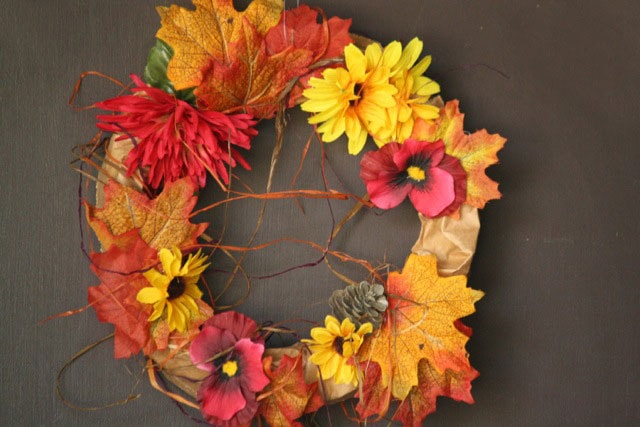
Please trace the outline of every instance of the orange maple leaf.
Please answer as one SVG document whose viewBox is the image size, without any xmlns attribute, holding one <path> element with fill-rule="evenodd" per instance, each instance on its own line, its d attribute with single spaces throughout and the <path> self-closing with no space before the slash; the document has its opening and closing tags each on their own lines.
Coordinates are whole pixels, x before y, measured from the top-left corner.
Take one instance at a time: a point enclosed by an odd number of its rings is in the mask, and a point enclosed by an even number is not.
<svg viewBox="0 0 640 427">
<path fill-rule="evenodd" d="M 418 365 L 419 385 L 413 388 L 406 399 L 400 404 L 392 419 L 402 422 L 404 426 L 410 426 L 417 427 L 422 426 L 422 422 L 427 415 L 435 411 L 436 407 L 436 400 L 438 396 L 445 396 L 468 403 L 474 403 L 471 393 L 471 381 L 478 376 L 478 372 L 470 366 L 464 367 L 457 371 L 449 369 L 441 372 L 431 366 L 427 360 L 423 358 Z"/>
<path fill-rule="evenodd" d="M 313 54 L 310 50 L 291 47 L 273 55 L 268 55 L 265 39 L 247 19 L 243 17 L 239 40 L 228 47 L 231 63 L 223 63 L 213 58 L 202 70 L 204 78 L 195 91 L 199 104 L 205 109 L 219 111 L 233 111 L 241 109 L 257 118 L 269 118 L 274 114 L 290 80 L 307 72 Z"/>
<path fill-rule="evenodd" d="M 467 195 L 465 203 L 478 208 L 483 208 L 487 201 L 500 198 L 501 194 L 498 190 L 498 183 L 486 176 L 485 171 L 487 167 L 498 162 L 497 152 L 504 146 L 506 139 L 497 134 L 490 134 L 484 129 L 468 134 L 464 133 L 463 124 L 464 116 L 459 109 L 459 103 L 456 99 L 448 102 L 440 111 L 440 117 L 433 122 L 427 122 L 420 119 L 415 123 L 411 138 L 423 141 L 432 141 L 443 140 L 446 153 L 459 159 L 467 175 Z"/>
<path fill-rule="evenodd" d="M 325 403 L 317 391 L 319 383 L 306 384 L 304 378 L 304 372 L 302 351 L 293 357 L 284 354 L 280 360 L 278 366 L 274 368 L 273 357 L 269 356 L 263 360 L 264 370 L 271 381 L 267 388 L 263 391 L 265 398 L 260 401 L 259 414 L 266 420 L 269 425 L 288 427 L 293 426 L 297 427 L 302 425 L 297 419 L 306 413 L 317 411 Z"/>
<path fill-rule="evenodd" d="M 103 247 L 107 248 L 117 241 L 116 237 L 133 229 L 139 229 L 140 236 L 149 246 L 157 250 L 174 246 L 182 248 L 196 245 L 198 236 L 207 228 L 208 223 L 193 224 L 189 221 L 189 216 L 197 201 L 196 193 L 198 188 L 188 177 L 171 183 L 167 183 L 159 196 L 154 199 L 150 199 L 145 195 L 133 189 L 124 186 L 112 180 L 104 187 L 104 205 L 101 209 L 85 203 L 87 219 Z"/>
<path fill-rule="evenodd" d="M 168 66 L 167 75 L 177 90 L 198 86 L 204 78 L 201 69 L 213 59 L 228 64 L 233 60 L 229 52 L 231 44 L 239 39 L 242 34 L 243 18 L 252 24 L 256 31 L 262 35 L 278 23 L 285 3 L 281 0 L 253 0 L 244 11 L 240 12 L 234 8 L 232 0 L 192 0 L 196 10 L 190 10 L 174 5 L 170 7 L 158 7 L 157 10 L 161 18 L 161 27 L 155 36 L 169 44 L 174 51 L 174 55 Z"/>
<path fill-rule="evenodd" d="M 469 365 L 465 346 L 469 337 L 456 327 L 455 320 L 475 312 L 474 304 L 485 294 L 467 287 L 465 276 L 440 277 L 437 270 L 436 257 L 431 255 L 423 255 L 410 254 L 402 271 L 390 273 L 387 280 L 386 293 L 389 303 L 383 326 L 377 331 L 366 338 L 358 356 L 363 365 L 366 378 L 369 364 L 376 363 L 380 368 L 380 381 L 373 384 L 374 390 L 364 390 L 363 394 L 372 393 L 382 396 L 386 395 L 378 389 L 390 387 L 391 396 L 400 400 L 406 399 L 413 387 L 419 385 L 418 365 L 421 360 L 426 360 L 436 372 L 443 373 L 448 369 L 459 370 Z M 376 405 L 383 408 L 389 405 Z"/>
<path fill-rule="evenodd" d="M 136 229 L 129 232 L 123 234 L 103 252 L 91 254 L 91 268 L 100 280 L 99 286 L 88 287 L 88 300 L 93 306 L 100 321 L 113 324 L 115 328 L 114 351 L 116 358 L 125 358 L 135 354 L 142 350 L 147 354 L 156 350 L 154 339 L 150 339 L 148 319 L 151 311 L 150 306 L 145 306 L 136 300 L 137 293 L 143 288 L 149 284 L 142 272 L 157 262 L 157 251 L 149 247 L 140 237 Z"/>
</svg>

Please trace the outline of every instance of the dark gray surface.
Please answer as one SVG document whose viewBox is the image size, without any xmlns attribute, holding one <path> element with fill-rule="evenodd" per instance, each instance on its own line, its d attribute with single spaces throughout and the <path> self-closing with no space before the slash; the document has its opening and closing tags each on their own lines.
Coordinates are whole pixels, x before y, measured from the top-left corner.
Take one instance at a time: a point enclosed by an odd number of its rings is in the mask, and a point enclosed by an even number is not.
<svg viewBox="0 0 640 427">
<path fill-rule="evenodd" d="M 419 36 L 435 59 L 429 75 L 441 83 L 445 99 L 460 98 L 468 130 L 485 127 L 510 139 L 490 175 L 500 182 L 504 198 L 484 209 L 479 246 L 469 283 L 487 293 L 468 322 L 476 330 L 468 346 L 473 364 L 482 374 L 473 384 L 474 406 L 439 400 L 439 410 L 427 419 L 430 425 L 639 425 L 640 404 L 638 308 L 640 301 L 639 224 L 639 133 L 640 4 L 635 1 L 424 1 L 353 1 L 314 1 L 330 14 L 354 18 L 353 30 L 385 42 Z M 94 132 L 94 113 L 74 113 L 65 105 L 75 80 L 83 70 L 98 70 L 124 80 L 129 73 L 141 73 L 159 21 L 150 1 L 111 0 L 91 1 L 1 0 L 0 19 L 0 124 L 2 130 L 0 180 L 4 191 L 0 215 L 2 346 L 0 365 L 0 425 L 189 425 L 188 421 L 172 403 L 149 387 L 137 362 L 114 362 L 109 343 L 76 363 L 65 378 L 64 391 L 80 405 L 98 405 L 124 397 L 138 378 L 141 398 L 125 406 L 96 412 L 77 412 L 62 405 L 53 391 L 56 372 L 73 353 L 111 331 L 90 312 L 38 326 L 39 319 L 85 304 L 86 287 L 96 283 L 79 248 L 76 174 L 68 167 L 71 146 L 87 141 Z M 254 283 L 252 297 L 241 309 L 258 320 L 281 320 L 300 316 L 320 320 L 327 309 L 323 301 L 338 284 L 322 266 Z M 350 225 L 335 244 L 356 256 L 401 265 L 419 228 L 408 205 L 380 217 L 368 212 Z M 259 241 L 285 235 L 324 241 L 330 228 L 326 204 L 306 202 L 307 216 L 302 216 L 292 202 L 271 203 Z M 251 256 L 247 265 L 254 274 L 269 274 L 285 267 L 317 258 L 317 254 L 298 246 L 286 245 Z M 287 188 L 309 130 L 301 113 L 293 111 L 276 187 Z M 241 176 L 256 188 L 262 187 L 273 139 L 272 124 L 264 123 L 249 158 L 256 170 Z M 347 191 L 364 192 L 356 174 L 357 158 L 347 158 L 344 140 L 325 148 Z M 242 242 L 255 221 L 255 204 L 235 207 L 229 241 Z M 82 93 L 81 102 L 87 103 L 114 95 L 114 88 L 93 79 Z M 318 172 L 309 167 L 300 185 L 319 188 Z M 348 204 L 335 203 L 336 218 L 348 210 Z M 477 63 L 485 63 L 510 75 L 507 79 Z M 206 219 L 219 225 L 218 213 Z"/>
</svg>

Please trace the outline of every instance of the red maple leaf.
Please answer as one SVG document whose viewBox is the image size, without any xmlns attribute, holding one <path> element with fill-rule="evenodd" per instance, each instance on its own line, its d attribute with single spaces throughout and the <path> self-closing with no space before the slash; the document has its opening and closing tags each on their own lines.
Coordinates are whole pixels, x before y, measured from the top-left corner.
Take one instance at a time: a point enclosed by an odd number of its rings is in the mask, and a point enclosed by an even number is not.
<svg viewBox="0 0 640 427">
<path fill-rule="evenodd" d="M 317 391 L 319 383 L 306 384 L 304 378 L 303 355 L 299 351 L 297 357 L 291 357 L 284 354 L 274 369 L 273 357 L 269 356 L 264 359 L 265 372 L 271 381 L 264 393 L 265 398 L 261 400 L 259 414 L 272 426 L 302 426 L 302 423 L 295 421 L 304 414 L 317 411 L 325 403 Z"/>
<path fill-rule="evenodd" d="M 392 419 L 401 421 L 404 426 L 419 427 L 426 416 L 436 410 L 436 400 L 438 396 L 446 396 L 458 401 L 462 401 L 470 404 L 475 403 L 471 394 L 471 382 L 479 375 L 477 371 L 468 365 L 458 370 L 447 369 L 443 373 L 432 367 L 427 360 L 423 359 L 419 364 L 418 370 L 419 374 L 419 385 L 412 388 L 407 398 L 401 402 Z"/>
<path fill-rule="evenodd" d="M 100 321 L 113 324 L 115 328 L 114 348 L 115 358 L 125 358 L 136 354 L 142 349 L 146 355 L 155 350 L 155 343 L 150 337 L 148 319 L 152 307 L 141 303 L 136 300 L 136 296 L 141 289 L 149 284 L 142 272 L 157 263 L 157 251 L 149 246 L 140 237 L 138 230 L 134 229 L 118 237 L 106 252 L 96 253 L 91 253 L 92 269 L 101 282 L 98 286 L 88 288 L 88 300 L 93 306 Z"/>
<path fill-rule="evenodd" d="M 284 12 L 278 25 L 270 29 L 266 34 L 265 39 L 268 53 L 273 54 L 283 51 L 288 48 L 305 49 L 312 52 L 312 64 L 316 64 L 322 61 L 342 56 L 344 47 L 353 42 L 349 32 L 352 20 L 333 17 L 328 20 L 320 10 L 312 8 L 306 5 L 301 6 Z M 299 78 L 299 84 L 294 86 L 289 96 L 288 106 L 292 107 L 301 95 L 309 79 L 314 76 L 319 77 L 321 73 L 328 66 L 321 66 L 314 69 Z M 323 21 L 318 24 L 318 15 L 322 15 Z"/>
</svg>

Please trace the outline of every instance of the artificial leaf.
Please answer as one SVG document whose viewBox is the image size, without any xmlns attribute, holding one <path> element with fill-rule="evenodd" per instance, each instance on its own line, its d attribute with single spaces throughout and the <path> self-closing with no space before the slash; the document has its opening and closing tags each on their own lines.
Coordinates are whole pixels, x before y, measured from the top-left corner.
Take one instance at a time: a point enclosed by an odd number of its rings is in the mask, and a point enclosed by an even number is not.
<svg viewBox="0 0 640 427">
<path fill-rule="evenodd" d="M 356 408 L 358 413 L 363 420 L 378 414 L 379 418 L 387 412 L 391 398 L 391 388 L 388 386 L 380 386 L 382 372 L 380 366 L 374 362 L 368 361 L 361 364 L 361 370 L 366 373 L 362 387 L 362 392 L 359 396 L 359 402 Z"/>
<path fill-rule="evenodd" d="M 156 349 L 161 350 L 167 349 L 170 343 L 174 347 L 182 347 L 189 343 L 199 334 L 201 325 L 213 315 L 213 309 L 200 298 L 194 301 L 198 307 L 198 312 L 192 313 L 192 317 L 189 321 L 188 327 L 186 332 L 182 333 L 177 330 L 170 332 L 169 324 L 167 320 L 163 318 L 156 320 L 151 326 L 151 336 L 155 343 Z"/>
<path fill-rule="evenodd" d="M 498 183 L 486 176 L 485 171 L 487 167 L 498 162 L 497 152 L 504 146 L 506 139 L 497 134 L 489 134 L 485 129 L 477 131 L 471 134 L 465 134 L 463 126 L 464 114 L 460 113 L 458 100 L 448 101 L 440 111 L 440 117 L 433 122 L 426 122 L 420 119 L 416 121 L 411 138 L 423 141 L 432 141 L 443 140 L 446 148 L 446 153 L 459 159 L 467 175 L 467 195 L 465 203 L 478 208 L 483 208 L 487 201 L 500 198 L 501 194 L 498 190 Z"/>
<path fill-rule="evenodd" d="M 241 109 L 257 118 L 268 118 L 273 116 L 284 93 L 292 78 L 305 74 L 312 58 L 311 50 L 288 48 L 274 55 L 268 55 L 264 39 L 252 24 L 244 17 L 240 31 L 240 39 L 235 43 L 229 45 L 228 52 L 231 62 L 225 63 L 213 59 L 202 69 L 203 80 L 194 92 L 202 108 L 217 111 L 233 111 Z"/>
<path fill-rule="evenodd" d="M 386 293 L 389 304 L 382 327 L 373 334 L 366 337 L 359 354 L 362 363 L 373 362 L 377 363 L 381 369 L 380 380 L 374 387 L 390 387 L 392 397 L 403 401 L 414 386 L 419 385 L 418 372 L 419 360 L 426 359 L 435 370 L 442 373 L 447 369 L 457 370 L 468 364 L 465 347 L 468 337 L 458 329 L 454 323 L 457 319 L 469 315 L 475 311 L 474 303 L 482 297 L 484 293 L 466 287 L 466 276 L 438 277 L 436 256 L 410 254 L 402 271 L 390 273 L 387 280 Z"/>
<path fill-rule="evenodd" d="M 176 98 L 181 99 L 193 105 L 196 103 L 195 96 L 192 89 L 188 89 L 176 91 L 173 84 L 169 79 L 167 75 L 167 67 L 174 53 L 170 46 L 158 39 L 155 44 L 151 49 L 149 53 L 144 71 L 144 79 L 147 84 L 153 87 L 158 88 L 169 94 L 174 95 Z"/>
<path fill-rule="evenodd" d="M 317 391 L 319 383 L 306 384 L 304 378 L 303 356 L 301 351 L 294 357 L 283 354 L 276 368 L 272 355 L 263 359 L 265 373 L 270 378 L 270 385 L 263 391 L 265 398 L 260 401 L 259 413 L 271 426 L 302 426 L 302 423 L 295 421 L 304 414 L 318 410 L 324 403 Z"/>
<path fill-rule="evenodd" d="M 478 372 L 468 365 L 456 371 L 450 369 L 440 372 L 432 367 L 427 360 L 423 358 L 418 365 L 419 385 L 413 388 L 406 399 L 400 403 L 398 409 L 392 419 L 401 421 L 403 425 L 417 427 L 422 426 L 422 422 L 427 415 L 435 411 L 436 407 L 436 400 L 438 396 L 446 396 L 458 401 L 462 401 L 470 404 L 474 402 L 471 393 L 471 381 L 478 376 Z"/>
<path fill-rule="evenodd" d="M 139 229 L 141 238 L 151 247 L 157 250 L 175 246 L 180 248 L 197 245 L 196 239 L 207 227 L 208 223 L 193 224 L 189 221 L 189 216 L 197 201 L 196 192 L 198 187 L 188 178 L 184 178 L 167 184 L 157 198 L 151 200 L 145 195 L 133 189 L 124 186 L 114 181 L 110 181 L 104 188 L 104 206 L 100 208 L 85 204 L 88 221 L 103 247 L 108 247 L 116 241 L 118 236 L 133 229 Z"/>
<path fill-rule="evenodd" d="M 273 55 L 283 51 L 290 47 L 312 51 L 312 63 L 323 59 L 341 57 L 345 46 L 353 41 L 348 31 L 352 20 L 333 17 L 320 23 L 317 22 L 319 11 L 306 5 L 301 6 L 284 12 L 279 23 L 266 33 L 265 39 L 268 54 Z"/>
<path fill-rule="evenodd" d="M 147 354 L 155 350 L 155 344 L 150 338 L 148 320 L 152 307 L 142 304 L 136 300 L 137 293 L 144 287 L 150 285 L 142 272 L 157 263 L 157 251 L 146 244 L 140 237 L 136 229 L 122 235 L 104 252 L 91 254 L 92 269 L 101 282 L 98 286 L 88 288 L 88 300 L 93 306 L 100 321 L 113 324 L 115 328 L 114 349 L 116 358 L 122 358 L 137 354 L 141 349 Z"/>
<path fill-rule="evenodd" d="M 168 44 L 174 51 L 174 55 L 168 66 L 167 75 L 177 90 L 198 86 L 203 79 L 202 68 L 213 60 L 228 64 L 233 60 L 229 52 L 230 46 L 242 36 L 243 18 L 249 21 L 260 35 L 264 35 L 269 29 L 278 23 L 285 3 L 281 0 L 253 0 L 245 10 L 240 12 L 235 9 L 232 0 L 192 0 L 196 10 L 190 10 L 174 5 L 170 7 L 157 7 L 161 20 L 161 26 L 156 36 Z"/>
<path fill-rule="evenodd" d="M 301 6 L 284 12 L 278 25 L 269 30 L 265 37 L 267 52 L 271 55 L 281 52 L 290 47 L 312 51 L 311 63 L 317 63 L 324 60 L 341 57 L 345 46 L 353 42 L 349 30 L 352 20 L 333 17 L 328 20 L 324 19 L 322 23 L 317 23 L 318 15 L 322 13 L 306 5 Z M 312 71 L 300 77 L 299 84 L 295 85 L 290 94 L 288 105 L 290 107 L 294 106 L 311 77 L 318 77 L 327 66 L 315 66 Z"/>
</svg>

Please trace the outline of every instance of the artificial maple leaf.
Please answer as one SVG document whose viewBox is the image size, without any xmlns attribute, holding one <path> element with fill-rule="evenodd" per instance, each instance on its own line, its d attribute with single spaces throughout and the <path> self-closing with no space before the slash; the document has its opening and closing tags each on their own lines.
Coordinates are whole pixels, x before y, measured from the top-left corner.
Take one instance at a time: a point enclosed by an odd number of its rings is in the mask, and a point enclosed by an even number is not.
<svg viewBox="0 0 640 427">
<path fill-rule="evenodd" d="M 208 319 L 213 315 L 213 309 L 200 298 L 194 301 L 198 307 L 198 312 L 192 313 L 192 317 L 189 321 L 188 327 L 186 332 L 182 333 L 177 330 L 171 331 L 167 320 L 163 318 L 156 320 L 151 326 L 151 336 L 155 343 L 157 350 L 165 350 L 170 345 L 177 347 L 182 347 L 193 340 L 200 332 L 199 327 Z"/>
<path fill-rule="evenodd" d="M 137 230 L 133 230 L 122 235 L 104 252 L 91 254 L 91 268 L 101 281 L 100 285 L 88 288 L 88 300 L 93 306 L 100 321 L 113 324 L 115 328 L 114 349 L 116 358 L 124 358 L 136 354 L 142 349 L 147 354 L 155 350 L 155 344 L 150 338 L 148 320 L 152 307 L 141 303 L 136 300 L 137 292 L 150 284 L 141 273 L 157 263 L 157 251 L 149 246 L 141 239 Z"/>
<path fill-rule="evenodd" d="M 352 20 L 333 17 L 320 23 L 317 22 L 318 16 L 321 12 L 306 5 L 301 6 L 284 12 L 278 25 L 270 29 L 265 37 L 267 52 L 271 55 L 281 52 L 290 47 L 312 51 L 311 64 L 328 59 L 341 57 L 345 46 L 353 42 L 349 30 Z M 294 106 L 311 77 L 318 77 L 327 66 L 316 67 L 310 72 L 300 77 L 298 85 L 294 86 L 289 96 L 288 108 Z"/>
<path fill-rule="evenodd" d="M 197 245 L 197 236 L 203 233 L 208 223 L 192 224 L 189 220 L 189 216 L 197 201 L 196 192 L 198 187 L 188 178 L 184 178 L 167 184 L 157 198 L 150 199 L 142 193 L 111 180 L 104 188 L 104 205 L 101 209 L 85 203 L 87 219 L 103 247 L 108 247 L 116 241 L 120 235 L 134 229 L 139 229 L 141 238 L 151 247 L 157 250 L 164 248 L 176 247 L 180 248 Z"/>
<path fill-rule="evenodd" d="M 174 52 L 174 56 L 169 63 L 167 73 L 176 90 L 198 86 L 203 79 L 202 68 L 213 59 L 228 64 L 233 60 L 229 52 L 230 45 L 238 40 L 242 35 L 243 18 L 249 21 L 260 35 L 264 35 L 268 29 L 277 24 L 284 6 L 283 0 L 253 0 L 244 11 L 239 12 L 234 8 L 232 0 L 192 0 L 196 10 L 190 10 L 174 5 L 170 7 L 158 7 L 157 10 L 161 18 L 161 27 L 155 36 L 170 45 Z"/>
<path fill-rule="evenodd" d="M 202 70 L 203 80 L 195 91 L 200 106 L 205 109 L 225 112 L 241 109 L 259 119 L 273 116 L 283 95 L 292 78 L 305 74 L 312 59 L 312 51 L 290 47 L 274 55 L 268 55 L 264 39 L 257 30 L 247 19 L 243 17 L 239 40 L 235 43 L 230 44 L 228 49 L 231 62 L 225 64 L 213 58 Z"/>
<path fill-rule="evenodd" d="M 302 426 L 302 423 L 295 421 L 304 414 L 317 411 L 324 403 L 317 391 L 319 383 L 306 384 L 304 378 L 304 372 L 302 352 L 298 352 L 297 356 L 293 357 L 283 354 L 278 365 L 275 369 L 272 356 L 265 357 L 263 361 L 265 374 L 270 378 L 270 383 L 263 393 L 266 397 L 260 401 L 259 414 L 266 420 L 269 425 L 286 427 L 291 426 Z"/>
<path fill-rule="evenodd" d="M 272 55 L 283 51 L 290 47 L 312 51 L 312 63 L 323 59 L 341 57 L 345 46 L 353 41 L 348 31 L 352 20 L 333 17 L 321 23 L 317 22 L 319 11 L 306 5 L 301 6 L 284 12 L 279 23 L 267 32 L 265 38 L 268 54 Z"/>
<path fill-rule="evenodd" d="M 418 369 L 419 385 L 413 388 L 406 399 L 400 403 L 392 419 L 401 421 L 404 426 L 419 427 L 426 416 L 436 410 L 436 400 L 438 396 L 446 396 L 458 401 L 462 401 L 470 404 L 475 403 L 471 394 L 471 381 L 478 377 L 478 372 L 469 365 L 457 371 L 449 369 L 441 372 L 431 366 L 427 360 L 423 359 L 419 363 Z"/>
<path fill-rule="evenodd" d="M 487 167 L 498 162 L 497 152 L 504 146 L 506 139 L 497 134 L 490 134 L 484 129 L 468 134 L 464 133 L 463 124 L 464 116 L 459 109 L 459 103 L 456 99 L 448 102 L 440 111 L 440 117 L 433 122 L 426 122 L 420 119 L 416 121 L 411 138 L 423 141 L 432 141 L 443 140 L 446 153 L 459 159 L 467 175 L 467 195 L 465 203 L 478 208 L 483 208 L 487 201 L 500 198 L 501 194 L 498 190 L 498 183 L 486 176 L 485 171 Z"/>
<path fill-rule="evenodd" d="M 380 386 L 382 372 L 380 366 L 374 362 L 368 361 L 361 364 L 361 370 L 366 373 L 362 387 L 363 393 L 357 395 L 360 399 L 356 409 L 358 413 L 363 420 L 375 415 L 383 416 L 387 412 L 391 398 L 391 388 Z"/>
<path fill-rule="evenodd" d="M 418 366 L 420 360 L 426 359 L 433 368 L 440 372 L 450 369 L 457 370 L 469 364 L 465 347 L 468 337 L 457 328 L 454 321 L 475 312 L 474 303 L 484 296 L 482 292 L 466 287 L 466 276 L 438 277 L 436 256 L 430 255 L 422 255 L 410 254 L 402 271 L 390 273 L 387 280 L 386 293 L 389 304 L 382 327 L 373 334 L 366 337 L 358 357 L 366 367 L 367 362 L 376 362 L 381 369 L 380 380 L 374 387 L 390 387 L 392 397 L 403 401 L 414 386 L 419 385 Z M 376 390 L 364 390 L 363 393 L 383 394 Z M 365 377 L 369 374 L 365 370 Z"/>
</svg>

